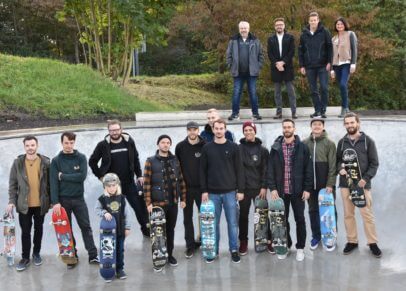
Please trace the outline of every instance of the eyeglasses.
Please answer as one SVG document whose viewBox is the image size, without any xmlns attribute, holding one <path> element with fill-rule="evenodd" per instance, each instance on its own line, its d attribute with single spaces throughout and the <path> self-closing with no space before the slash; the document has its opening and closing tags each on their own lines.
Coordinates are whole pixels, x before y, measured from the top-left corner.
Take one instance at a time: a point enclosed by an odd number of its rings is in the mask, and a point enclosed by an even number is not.
<svg viewBox="0 0 406 291">
<path fill-rule="evenodd" d="M 109 129 L 108 131 L 112 133 L 116 132 L 120 132 L 121 130 L 121 128 L 117 129 Z"/>
</svg>

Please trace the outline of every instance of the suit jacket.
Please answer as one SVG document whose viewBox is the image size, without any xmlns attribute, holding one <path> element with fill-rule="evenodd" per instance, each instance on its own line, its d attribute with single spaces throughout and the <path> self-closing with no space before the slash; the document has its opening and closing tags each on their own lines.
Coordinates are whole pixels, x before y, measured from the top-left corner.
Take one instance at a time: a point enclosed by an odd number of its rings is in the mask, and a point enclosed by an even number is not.
<svg viewBox="0 0 406 291">
<path fill-rule="evenodd" d="M 293 35 L 285 32 L 282 39 L 282 57 L 280 54 L 278 39 L 275 33 L 268 38 L 268 56 L 271 63 L 271 77 L 273 81 L 278 83 L 284 81 L 292 81 L 294 78 L 293 59 L 295 52 L 295 48 L 294 39 Z M 281 72 L 276 67 L 276 62 L 283 61 L 285 62 L 284 68 L 285 70 Z"/>
</svg>

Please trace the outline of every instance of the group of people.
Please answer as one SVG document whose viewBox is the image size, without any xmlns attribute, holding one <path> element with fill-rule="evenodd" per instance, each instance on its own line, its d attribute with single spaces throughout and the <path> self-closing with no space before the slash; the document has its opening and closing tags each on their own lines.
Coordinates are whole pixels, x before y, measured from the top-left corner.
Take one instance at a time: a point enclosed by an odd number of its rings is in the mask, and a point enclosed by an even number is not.
<svg viewBox="0 0 406 291">
<path fill-rule="evenodd" d="M 283 119 L 282 124 L 282 133 L 267 151 L 257 136 L 257 125 L 252 121 L 244 122 L 242 128 L 244 136 L 237 145 L 225 121 L 221 119 L 217 110 L 211 108 L 207 114 L 208 123 L 200 134 L 198 123 L 191 121 L 186 124 L 186 138 L 176 145 L 175 153 L 171 153 L 172 139 L 168 134 L 158 136 L 156 153 L 146 160 L 142 175 L 138 152 L 134 140 L 124 131 L 119 120 L 108 121 L 108 134 L 97 145 L 89 159 L 89 165 L 95 176 L 101 180 L 104 190 L 96 202 L 95 212 L 109 220 L 113 217 L 117 220 L 117 259 L 116 270 L 118 278 L 125 279 L 124 264 L 124 241 L 130 230 L 127 205 L 133 208 L 144 236 L 149 238 L 148 215 L 154 205 L 162 207 L 166 216 L 168 262 L 172 267 L 178 264 L 173 254 L 175 231 L 179 203 L 184 213 L 184 236 L 186 244 L 185 257 L 191 258 L 200 244 L 193 223 L 194 203 L 199 209 L 202 202 L 210 200 L 215 204 L 217 253 L 220 239 L 220 219 L 223 208 L 226 216 L 231 259 L 233 263 L 240 263 L 240 256 L 248 253 L 248 220 L 251 201 L 257 197 L 275 199 L 280 197 L 284 200 L 287 219 L 292 208 L 296 225 L 296 260 L 301 261 L 305 258 L 304 249 L 306 241 L 305 203 L 308 199 L 312 236 L 309 247 L 313 250 L 319 246 L 321 239 L 318 200 L 318 191 L 323 188 L 335 195 L 336 177 L 338 173 L 344 208 L 344 220 L 347 237 L 344 254 L 348 254 L 358 247 L 358 240 L 354 206 L 349 199 L 350 192 L 345 178 L 347 174 L 342 165 L 342 154 L 345 149 L 352 148 L 357 152 L 362 175 L 359 186 L 364 188 L 367 202 L 366 207 L 360 209 L 369 248 L 374 256 L 381 257 L 381 251 L 378 246 L 372 207 L 371 181 L 377 171 L 379 163 L 374 141 L 360 130 L 360 119 L 354 112 L 347 113 L 343 119 L 347 133 L 336 145 L 330 140 L 324 127 L 325 118 L 313 118 L 310 122 L 311 135 L 302 142 L 297 134 L 294 119 Z M 34 228 L 32 259 L 35 265 L 42 265 L 40 253 L 44 218 L 50 207 L 56 215 L 60 214 L 61 207 L 65 208 L 70 221 L 73 213 L 81 231 L 89 262 L 98 264 L 99 260 L 89 219 L 88 207 L 84 197 L 84 184 L 87 174 L 87 158 L 75 148 L 76 135 L 72 132 L 64 132 L 61 136 L 61 152 L 51 160 L 38 152 L 38 139 L 31 135 L 23 139 L 25 153 L 15 159 L 10 171 L 8 213 L 16 207 L 21 228 L 22 258 L 16 267 L 18 271 L 25 270 L 30 263 L 32 223 Z M 274 254 L 271 237 L 269 232 L 268 252 Z M 288 249 L 293 245 L 288 225 Z M 211 264 L 216 258 L 205 260 Z M 240 207 L 239 222 L 236 214 Z M 287 256 L 278 256 L 281 260 Z"/>
<path fill-rule="evenodd" d="M 348 90 L 348 83 L 350 74 L 355 72 L 357 57 L 357 38 L 354 32 L 349 30 L 348 22 L 342 16 L 335 21 L 334 28 L 336 35 L 332 38 L 329 30 L 322 25 L 317 12 L 310 12 L 308 19 L 308 24 L 303 30 L 300 37 L 298 48 L 299 65 L 301 74 L 306 76 L 311 92 L 313 105 L 315 110 L 311 117 L 319 117 L 326 118 L 326 111 L 328 104 L 328 89 L 329 75 L 338 81 L 341 97 L 341 118 L 349 111 Z M 226 54 L 226 60 L 233 79 L 232 114 L 228 117 L 230 121 L 239 118 L 240 100 L 244 83 L 247 82 L 247 89 L 252 109 L 252 117 L 257 120 L 262 119 L 258 109 L 258 97 L 256 91 L 256 82 L 264 62 L 264 57 L 260 41 L 250 31 L 250 26 L 248 22 L 242 21 L 238 25 L 239 33 L 233 36 L 229 42 Z M 275 119 L 282 119 L 282 97 L 281 92 L 282 84 L 285 83 L 291 110 L 291 118 L 296 120 L 296 97 L 293 84 L 294 76 L 293 58 L 295 54 L 295 43 L 294 36 L 286 31 L 285 18 L 275 18 L 274 23 L 275 33 L 268 38 L 267 51 L 271 66 L 271 78 L 274 84 L 274 97 L 276 109 Z"/>
</svg>

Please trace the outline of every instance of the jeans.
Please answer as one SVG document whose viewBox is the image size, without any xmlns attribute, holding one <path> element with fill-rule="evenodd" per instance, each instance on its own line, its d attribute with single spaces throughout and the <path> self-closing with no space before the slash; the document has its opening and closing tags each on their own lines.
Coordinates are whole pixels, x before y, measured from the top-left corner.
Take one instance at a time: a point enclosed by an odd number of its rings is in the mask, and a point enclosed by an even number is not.
<svg viewBox="0 0 406 291">
<path fill-rule="evenodd" d="M 296 114 L 296 99 L 294 87 L 292 81 L 286 81 L 285 84 L 287 90 L 289 101 L 290 106 L 292 114 Z M 274 83 L 275 89 L 274 98 L 275 100 L 275 104 L 277 108 L 277 114 L 282 114 L 282 104 L 283 106 L 282 100 L 282 96 L 281 92 L 282 86 L 282 82 L 276 82 Z"/>
<path fill-rule="evenodd" d="M 244 82 L 247 82 L 248 92 L 250 100 L 253 115 L 258 115 L 258 98 L 256 92 L 256 85 L 257 77 L 246 75 L 248 76 L 244 76 L 234 77 L 234 83 L 232 101 L 232 113 L 233 115 L 237 115 L 239 114 L 240 106 L 240 101 Z"/>
<path fill-rule="evenodd" d="M 349 108 L 348 95 L 348 83 L 350 75 L 350 64 L 342 64 L 344 65 L 337 66 L 333 66 L 333 69 L 335 73 L 336 79 L 339 85 L 341 98 L 342 100 L 342 108 L 347 109 Z"/>
<path fill-rule="evenodd" d="M 325 113 L 328 103 L 328 73 L 325 67 L 311 68 L 306 68 L 306 73 L 311 92 L 313 104 L 316 112 L 321 113 Z M 317 84 L 317 80 L 318 78 L 320 83 L 321 99 Z"/>
<path fill-rule="evenodd" d="M 81 230 L 83 241 L 85 245 L 85 248 L 88 252 L 89 258 L 93 258 L 97 257 L 97 249 L 94 243 L 92 229 L 90 223 L 87 205 L 84 199 L 74 199 L 60 198 L 60 203 L 62 207 L 64 207 L 67 213 L 69 221 L 72 227 L 72 213 L 74 214 L 77 222 Z M 76 242 L 72 231 L 72 236 L 75 247 L 75 251 L 77 256 Z"/>
<path fill-rule="evenodd" d="M 163 207 L 162 207 L 165 213 L 166 223 L 167 246 L 168 256 L 172 256 L 173 251 L 174 247 L 174 241 L 175 233 L 174 233 L 177 220 L 178 210 L 178 204 L 170 204 L 172 205 L 167 205 Z"/>
<path fill-rule="evenodd" d="M 144 234 L 144 232 L 148 231 L 147 225 L 149 221 L 149 218 L 145 203 L 144 198 L 143 196 L 138 194 L 137 188 L 134 181 L 133 182 L 127 183 L 122 183 L 122 192 L 125 196 L 128 202 L 133 209 L 135 213 L 137 220 L 141 226 L 141 230 Z"/>
<path fill-rule="evenodd" d="M 215 206 L 216 228 L 216 236 L 217 248 L 216 253 L 218 254 L 219 243 L 220 239 L 220 233 L 219 228 L 222 209 L 224 207 L 225 214 L 227 222 L 229 242 L 229 251 L 234 252 L 238 251 L 238 243 L 237 238 L 238 234 L 237 213 L 237 207 L 236 192 L 232 191 L 224 194 L 219 194 L 209 193 L 209 199 L 212 200 Z"/>
<path fill-rule="evenodd" d="M 116 240 L 116 272 L 123 270 L 124 266 L 124 246 L 125 236 L 118 236 Z"/>
<path fill-rule="evenodd" d="M 44 219 L 45 215 L 41 215 L 41 207 L 29 207 L 27 214 L 19 213 L 19 223 L 22 231 L 21 235 L 22 247 L 22 258 L 26 259 L 30 259 L 31 241 L 31 230 L 33 221 L 34 221 L 33 254 L 39 254 L 41 249 L 41 244 L 43 232 L 43 227 Z"/>
<path fill-rule="evenodd" d="M 200 189 L 188 189 L 188 191 L 186 197 L 186 206 L 183 210 L 184 216 L 184 222 L 183 220 L 185 230 L 185 234 L 186 248 L 189 249 L 194 249 L 195 247 L 194 229 L 193 220 L 193 214 L 194 202 L 195 202 L 198 208 L 199 209 L 200 209 L 201 201 L 201 193 Z"/>
<path fill-rule="evenodd" d="M 290 235 L 289 212 L 290 204 L 292 207 L 296 224 L 296 234 L 297 238 L 296 249 L 304 249 L 305 245 L 306 235 L 306 229 L 304 213 L 305 205 L 304 201 L 301 199 L 301 195 L 297 195 L 285 194 L 283 198 L 285 206 L 285 212 L 287 224 L 288 242 L 289 249 L 292 245 L 292 240 Z"/>
</svg>

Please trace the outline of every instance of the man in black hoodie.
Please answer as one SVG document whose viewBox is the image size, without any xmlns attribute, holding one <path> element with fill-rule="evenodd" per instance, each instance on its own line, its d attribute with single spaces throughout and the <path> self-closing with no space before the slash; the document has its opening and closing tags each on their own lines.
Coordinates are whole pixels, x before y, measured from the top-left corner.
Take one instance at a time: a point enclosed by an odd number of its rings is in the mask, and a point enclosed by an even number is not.
<svg viewBox="0 0 406 291">
<path fill-rule="evenodd" d="M 308 81 L 312 94 L 312 98 L 315 111 L 310 117 L 319 117 L 326 118 L 326 110 L 328 103 L 328 76 L 331 68 L 332 56 L 332 42 L 330 33 L 320 22 L 318 12 L 311 12 L 309 15 L 309 25 L 302 31 L 298 51 L 300 70 L 302 74 L 307 76 Z M 320 83 L 321 97 L 320 96 L 317 84 L 317 77 Z"/>
<path fill-rule="evenodd" d="M 186 246 L 185 257 L 190 258 L 193 256 L 195 248 L 199 244 L 195 243 L 194 233 L 193 216 L 194 201 L 196 204 L 198 209 L 200 209 L 201 201 L 201 196 L 199 175 L 201 151 L 206 142 L 199 134 L 199 126 L 196 122 L 192 121 L 187 123 L 187 137 L 182 141 L 178 143 L 175 149 L 175 154 L 180 162 L 181 168 L 186 185 L 187 192 L 186 199 L 186 206 L 183 210 L 184 214 L 184 222 Z"/>
</svg>

